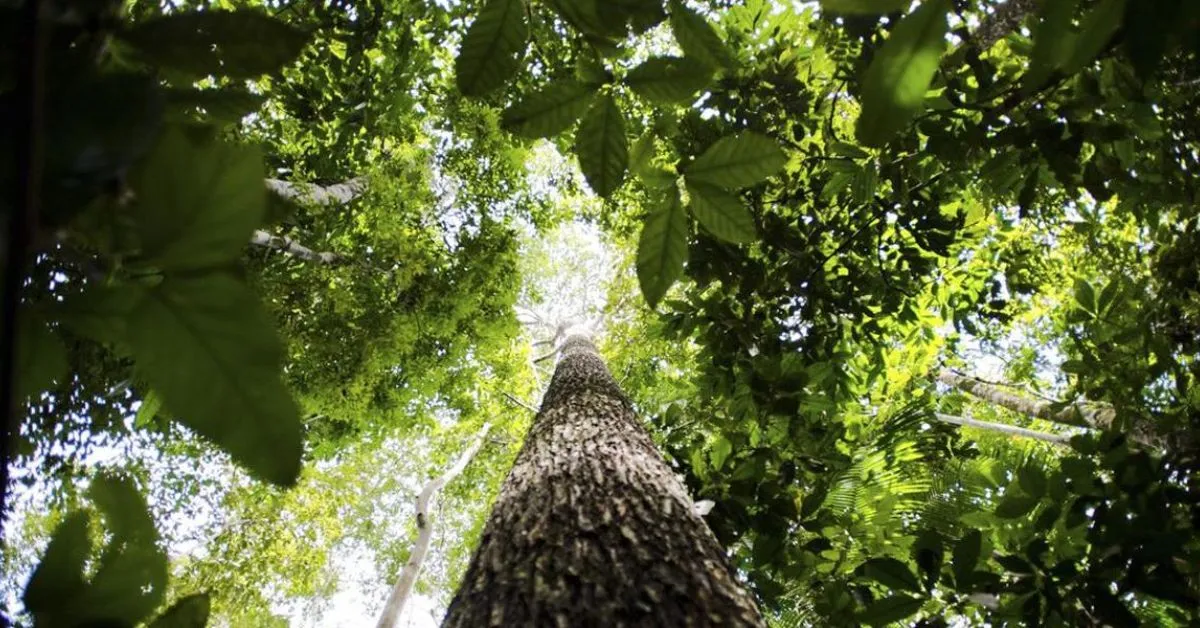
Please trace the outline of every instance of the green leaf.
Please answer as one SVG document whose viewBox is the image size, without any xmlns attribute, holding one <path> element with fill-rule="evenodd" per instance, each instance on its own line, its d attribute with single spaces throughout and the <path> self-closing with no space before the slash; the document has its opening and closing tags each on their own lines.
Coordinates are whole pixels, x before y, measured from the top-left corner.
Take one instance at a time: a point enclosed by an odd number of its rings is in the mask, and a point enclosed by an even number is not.
<svg viewBox="0 0 1200 628">
<path fill-rule="evenodd" d="M 225 11 L 202 11 L 171 13 L 138 23 L 118 36 L 138 49 L 148 63 L 186 72 L 199 77 L 214 75 L 238 78 L 252 78 L 279 70 L 296 59 L 309 39 L 309 34 L 264 13 L 251 10 Z"/>
<path fill-rule="evenodd" d="M 535 93 L 528 95 L 516 104 L 504 111 L 502 118 L 502 126 L 514 134 L 529 138 L 542 138 L 554 136 L 568 129 L 586 111 L 596 92 L 595 86 L 569 79 L 551 83 Z"/>
<path fill-rule="evenodd" d="M 757 239 L 756 227 L 753 217 L 743 201 L 736 195 L 716 186 L 704 183 L 690 181 L 685 176 L 685 181 L 690 198 L 689 206 L 694 216 L 712 234 L 723 240 L 734 243 L 747 243 Z"/>
<path fill-rule="evenodd" d="M 1040 21 L 1034 32 L 1034 46 L 1031 54 L 1028 72 L 1022 78 L 1023 88 L 1029 94 L 1043 85 L 1053 72 L 1063 66 L 1071 52 L 1074 36 L 1071 31 L 1077 0 L 1058 0 L 1060 1 L 1043 3 L 1039 9 Z"/>
<path fill-rule="evenodd" d="M 217 141 L 193 142 L 177 130 L 170 130 L 162 136 L 133 185 L 137 198 L 134 216 L 145 262 L 165 270 L 190 270 L 226 266 L 239 258 L 255 228 L 263 222 L 266 209 L 265 173 L 259 151 L 225 144 Z"/>
<path fill-rule="evenodd" d="M 910 6 L 912 0 L 820 0 L 822 11 L 836 14 L 857 15 L 877 15 L 901 11 Z"/>
<path fill-rule="evenodd" d="M 72 331 L 100 343 L 110 345 L 124 345 L 126 341 L 127 319 L 129 314 L 144 296 L 144 290 L 132 285 L 124 284 L 114 286 L 88 283 L 82 292 L 69 295 L 63 299 L 62 323 Z"/>
<path fill-rule="evenodd" d="M 608 197 L 623 184 L 629 160 L 628 148 L 623 116 L 612 95 L 603 95 L 596 100 L 577 130 L 575 148 L 583 174 L 592 190 L 601 197 Z"/>
<path fill-rule="evenodd" d="M 208 593 L 200 593 L 191 595 L 181 599 L 173 605 L 166 611 L 149 624 L 148 628 L 204 628 L 207 624 L 210 612 L 210 599 Z"/>
<path fill-rule="evenodd" d="M 172 416 L 222 448 L 258 477 L 285 486 L 293 484 L 298 474 L 302 449 L 299 412 L 280 378 L 283 349 L 270 320 L 249 288 L 229 274 L 217 272 L 198 276 L 170 277 L 151 291 L 130 316 L 129 334 L 140 375 L 160 394 Z"/>
<path fill-rule="evenodd" d="M 892 32 L 869 66 L 862 82 L 861 93 L 862 110 L 856 125 L 856 137 L 861 144 L 874 147 L 880 146 L 906 127 L 922 108 L 925 96 L 931 83 L 946 45 L 945 36 L 948 28 L 947 13 L 950 8 L 949 0 L 925 0 L 915 11 L 904 18 Z"/>
<path fill-rule="evenodd" d="M 996 516 L 1003 519 L 1015 519 L 1023 516 L 1027 514 L 1038 504 L 1039 500 L 1030 496 L 1015 494 L 1010 494 L 1005 496 L 997 506 L 995 512 Z"/>
<path fill-rule="evenodd" d="M 688 103 L 694 100 L 696 93 L 708 84 L 712 75 L 711 70 L 705 65 L 689 58 L 669 57 L 652 57 L 630 71 L 625 78 L 625 83 L 638 95 L 654 103 L 663 104 Z"/>
<path fill-rule="evenodd" d="M 35 398 L 53 386 L 55 382 L 62 383 L 69 374 L 66 346 L 58 335 L 37 312 L 24 309 L 18 312 L 17 362 L 18 368 L 15 379 L 16 392 L 20 400 Z"/>
<path fill-rule="evenodd" d="M 141 428 L 150 425 L 161 409 L 162 405 L 162 401 L 160 396 L 151 389 L 143 398 L 135 417 L 135 427 Z"/>
<path fill-rule="evenodd" d="M 866 163 L 853 175 L 852 188 L 853 197 L 856 203 L 863 204 L 867 204 L 875 201 L 875 195 L 878 182 L 878 174 L 874 163 Z"/>
<path fill-rule="evenodd" d="M 711 184 L 728 189 L 739 189 L 760 183 L 781 169 L 787 163 L 787 156 L 774 139 L 752 132 L 742 132 L 721 138 L 685 168 L 684 173 L 690 182 Z"/>
<path fill-rule="evenodd" d="M 1126 0 L 1103 0 L 1083 18 L 1080 33 L 1074 43 L 1074 47 L 1062 70 L 1068 75 L 1076 73 L 1101 54 L 1121 26 L 1125 12 Z"/>
<path fill-rule="evenodd" d="M 468 96 L 481 96 L 505 84 L 518 69 L 528 35 L 528 28 L 522 0 L 487 0 L 464 36 L 455 65 L 456 84 L 460 92 Z"/>
<path fill-rule="evenodd" d="M 732 445 L 729 440 L 719 435 L 713 443 L 709 452 L 709 459 L 714 470 L 720 470 L 728 458 L 732 451 Z"/>
<path fill-rule="evenodd" d="M 27 610 L 33 613 L 52 612 L 65 600 L 75 598 L 85 588 L 84 567 L 92 548 L 88 534 L 89 516 L 88 511 L 77 511 L 70 514 L 57 526 L 42 558 L 35 569 L 24 591 L 22 599 Z"/>
<path fill-rule="evenodd" d="M 158 533 L 145 501 L 131 480 L 103 473 L 93 480 L 88 492 L 89 496 L 103 514 L 113 539 L 102 554 L 98 568 L 90 583 L 86 594 L 77 604 L 88 619 L 112 621 L 125 625 L 133 625 L 143 621 L 161 602 L 168 582 L 167 557 L 159 546 Z"/>
<path fill-rule="evenodd" d="M 231 123 L 238 122 L 247 115 L 259 109 L 266 99 L 264 95 L 256 94 L 239 88 L 205 89 L 183 88 L 168 88 L 165 95 L 167 104 L 187 113 L 197 114 L 206 119 L 212 119 Z"/>
<path fill-rule="evenodd" d="M 1091 313 L 1096 313 L 1097 309 L 1096 297 L 1094 289 L 1088 281 L 1081 279 L 1077 279 L 1074 284 L 1074 298 L 1079 307 L 1085 311 Z"/>
<path fill-rule="evenodd" d="M 707 20 L 687 7 L 679 0 L 672 0 L 669 4 L 669 21 L 676 40 L 687 57 L 693 58 L 713 68 L 732 69 L 737 65 L 734 58 L 719 35 Z"/>
<path fill-rule="evenodd" d="M 982 532 L 977 529 L 971 529 L 955 545 L 953 550 L 952 567 L 958 584 L 961 588 L 970 581 L 970 577 L 978 563 L 982 548 Z"/>
<path fill-rule="evenodd" d="M 924 578 L 926 588 L 932 589 L 939 577 L 944 558 L 943 538 L 935 531 L 927 529 L 919 534 L 912 547 L 912 555 Z"/>
<path fill-rule="evenodd" d="M 876 558 L 866 561 L 862 567 L 865 576 L 878 582 L 891 589 L 921 592 L 920 585 L 916 577 L 906 564 L 896 559 L 890 558 Z"/>
<path fill-rule="evenodd" d="M 907 618 L 917 612 L 924 603 L 924 599 L 905 594 L 900 594 L 872 602 L 857 616 L 860 622 L 873 626 L 881 626 Z"/>
<path fill-rule="evenodd" d="M 1027 465 L 1017 469 L 1017 475 L 1021 488 L 1031 496 L 1039 499 L 1046 494 L 1047 483 L 1045 475 L 1042 470 L 1032 466 Z"/>
<path fill-rule="evenodd" d="M 639 241 L 636 266 L 639 283 L 643 294 L 650 307 L 654 308 L 682 273 L 687 254 L 687 219 L 677 190 L 670 190 L 664 203 L 647 216 Z"/>
</svg>

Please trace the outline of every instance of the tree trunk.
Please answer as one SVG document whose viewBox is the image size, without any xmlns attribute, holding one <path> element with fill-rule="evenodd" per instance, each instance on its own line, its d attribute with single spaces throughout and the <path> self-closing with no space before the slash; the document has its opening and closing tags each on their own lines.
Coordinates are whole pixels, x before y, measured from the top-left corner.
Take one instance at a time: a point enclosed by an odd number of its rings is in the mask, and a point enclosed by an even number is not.
<svg viewBox="0 0 1200 628">
<path fill-rule="evenodd" d="M 432 524 L 429 513 L 433 499 L 440 490 L 463 471 L 482 446 L 491 425 L 485 423 L 475 437 L 473 442 L 444 474 L 428 482 L 418 496 L 415 515 L 418 532 L 418 536 L 409 557 L 386 603 L 376 628 L 394 628 L 410 595 L 432 540 Z"/>
<path fill-rule="evenodd" d="M 573 334 L 563 343 L 559 362 L 540 411 L 503 486 L 462 583 L 449 608 L 444 626 L 470 628 L 486 626 L 765 626 L 752 598 L 738 581 L 720 545 L 694 510 L 684 487 L 659 454 L 650 437 L 587 337 Z"/>
<path fill-rule="evenodd" d="M 967 417 L 956 416 L 939 413 L 934 413 L 935 418 L 941 422 L 965 426 L 1007 434 L 1013 436 L 1031 438 L 1061 445 L 1069 444 L 1071 436 L 1066 434 L 1059 434 L 1042 432 L 1005 424 L 983 421 Z"/>
</svg>

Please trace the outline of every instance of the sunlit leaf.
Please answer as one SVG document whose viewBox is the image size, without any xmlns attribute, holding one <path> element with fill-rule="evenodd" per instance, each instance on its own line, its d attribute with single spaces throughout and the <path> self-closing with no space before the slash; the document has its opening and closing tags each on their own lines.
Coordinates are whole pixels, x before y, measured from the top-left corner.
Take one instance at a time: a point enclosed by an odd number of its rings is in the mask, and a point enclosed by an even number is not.
<svg viewBox="0 0 1200 628">
<path fill-rule="evenodd" d="M 606 198 L 623 184 L 629 160 L 628 147 L 623 114 L 611 95 L 604 95 L 596 100 L 577 130 L 575 146 L 581 169 L 589 185 L 596 194 Z"/>
<path fill-rule="evenodd" d="M 650 307 L 655 307 L 670 287 L 681 276 L 687 255 L 687 240 L 688 232 L 686 215 L 677 191 L 670 189 L 664 202 L 650 212 L 645 221 L 639 241 L 636 267 L 641 290 Z"/>
<path fill-rule="evenodd" d="M 743 132 L 734 135 L 723 137 L 711 146 L 685 168 L 684 173 L 689 181 L 710 184 L 729 189 L 739 189 L 760 183 L 781 169 L 787 161 L 787 156 L 775 140 L 753 132 Z"/>
<path fill-rule="evenodd" d="M 208 621 L 210 610 L 210 600 L 208 595 L 202 593 L 188 596 L 181 599 L 148 625 L 148 628 L 203 628 L 208 625 Z"/>
<path fill-rule="evenodd" d="M 706 19 L 686 6 L 679 0 L 671 0 L 669 4 L 669 21 L 676 40 L 684 52 L 686 57 L 693 58 L 714 68 L 731 69 L 737 64 L 725 43 Z"/>
<path fill-rule="evenodd" d="M 862 111 L 856 124 L 856 136 L 859 142 L 868 146 L 880 146 L 906 127 L 923 106 L 925 95 L 935 74 L 946 44 L 945 37 L 948 26 L 947 13 L 950 8 L 949 0 L 925 0 L 914 12 L 903 18 L 874 57 L 862 81 L 861 92 Z"/>
<path fill-rule="evenodd" d="M 721 239 L 735 243 L 744 243 L 754 241 L 757 236 L 753 217 L 743 201 L 735 194 L 710 184 L 690 181 L 685 178 L 689 195 L 689 207 L 696 218 L 709 232 Z"/>
<path fill-rule="evenodd" d="M 523 137 L 534 138 L 552 137 L 568 129 L 588 108 L 596 92 L 596 87 L 574 80 L 562 80 L 550 84 L 538 91 L 525 97 L 521 101 L 504 111 L 501 124 L 508 130 Z"/>
<path fill-rule="evenodd" d="M 630 71 L 624 81 L 634 92 L 652 102 L 665 104 L 690 102 L 695 97 L 696 93 L 707 85 L 712 75 L 711 70 L 703 64 L 688 58 L 670 57 L 652 57 Z"/>
</svg>

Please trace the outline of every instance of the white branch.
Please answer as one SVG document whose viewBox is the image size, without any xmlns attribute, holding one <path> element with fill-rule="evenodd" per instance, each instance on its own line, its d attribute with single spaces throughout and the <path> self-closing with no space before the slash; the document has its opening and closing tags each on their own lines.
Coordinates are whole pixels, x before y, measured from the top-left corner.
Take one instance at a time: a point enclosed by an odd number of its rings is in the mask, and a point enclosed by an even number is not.
<svg viewBox="0 0 1200 628">
<path fill-rule="evenodd" d="M 985 430 L 1003 433 L 1014 436 L 1032 438 L 1060 445 L 1069 445 L 1070 435 L 1041 432 L 1011 425 L 983 421 L 971 418 L 935 413 L 935 417 L 941 422 L 977 428 Z"/>
<path fill-rule="evenodd" d="M 355 177 L 344 182 L 325 186 L 307 183 L 288 182 L 276 179 L 266 179 L 265 183 L 269 191 L 282 198 L 289 201 L 302 204 L 322 206 L 346 205 L 364 192 L 368 182 L 366 177 Z"/>
<path fill-rule="evenodd" d="M 320 252 L 314 251 L 285 236 L 279 236 L 271 234 L 263 230 L 256 230 L 250 239 L 251 244 L 283 252 L 303 260 L 327 264 L 336 264 L 342 259 L 340 255 L 329 252 Z"/>
<path fill-rule="evenodd" d="M 418 496 L 415 515 L 418 531 L 418 536 L 408 559 L 388 599 L 376 628 L 394 628 L 409 597 L 425 557 L 428 552 L 432 537 L 432 523 L 429 517 L 431 503 L 436 493 L 463 471 L 485 442 L 485 438 L 491 426 L 486 422 L 475 436 L 474 441 L 470 446 L 443 475 L 428 482 Z"/>
</svg>

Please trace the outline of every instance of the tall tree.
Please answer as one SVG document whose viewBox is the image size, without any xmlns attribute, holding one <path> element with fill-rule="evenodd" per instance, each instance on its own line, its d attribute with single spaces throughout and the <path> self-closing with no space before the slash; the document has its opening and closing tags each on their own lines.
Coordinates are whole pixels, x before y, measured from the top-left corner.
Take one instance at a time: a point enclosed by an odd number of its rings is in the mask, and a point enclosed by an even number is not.
<svg viewBox="0 0 1200 628">
<path fill-rule="evenodd" d="M 666 463 L 588 337 L 573 333 L 563 342 L 555 374 L 522 449 L 501 490 L 481 540 L 446 617 L 445 626 L 524 625 L 629 625 L 692 626 L 697 625 L 764 626 L 753 599 L 737 580 L 720 545 L 695 510 L 682 483 Z"/>
</svg>

